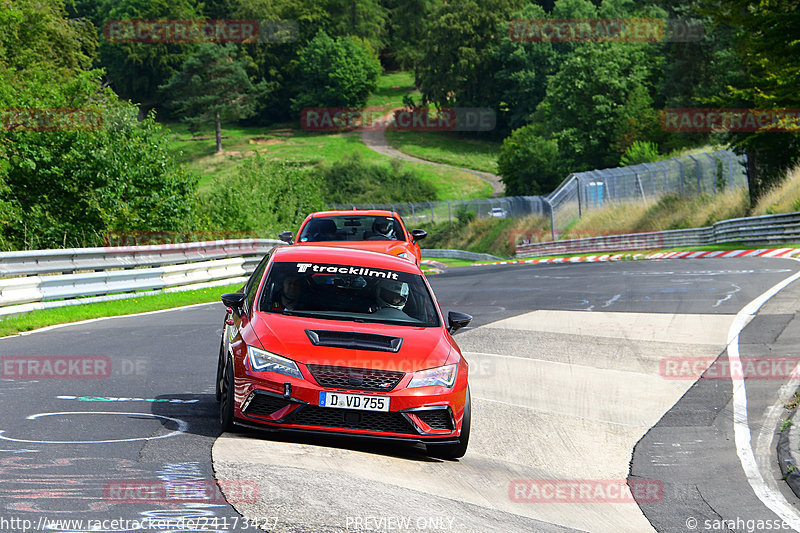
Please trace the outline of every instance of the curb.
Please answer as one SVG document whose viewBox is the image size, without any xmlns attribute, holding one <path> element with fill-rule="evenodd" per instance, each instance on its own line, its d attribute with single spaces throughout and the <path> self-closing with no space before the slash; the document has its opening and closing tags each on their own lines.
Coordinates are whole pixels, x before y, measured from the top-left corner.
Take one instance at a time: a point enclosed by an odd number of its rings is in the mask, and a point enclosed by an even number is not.
<svg viewBox="0 0 800 533">
<path fill-rule="evenodd" d="M 443 263 L 429 259 L 422 259 L 420 264 L 428 267 L 425 272 L 425 276 L 440 274 L 447 270 L 448 266 Z"/>
<path fill-rule="evenodd" d="M 789 420 L 793 422 L 788 428 L 783 431 L 778 427 L 779 436 L 776 448 L 778 464 L 783 478 L 796 496 L 800 498 L 800 470 L 798 470 L 798 465 L 793 456 L 791 443 L 794 439 L 790 438 L 790 434 L 799 429 L 796 428 L 798 421 L 798 408 L 796 405 L 789 413 L 785 420 Z"/>
<path fill-rule="evenodd" d="M 722 251 L 689 251 L 661 252 L 649 254 L 632 253 L 609 255 L 611 254 L 555 258 L 509 260 L 474 264 L 470 266 L 482 266 L 511 264 L 568 263 L 601 262 L 631 260 L 678 259 L 723 258 L 756 257 L 766 257 L 789 258 L 800 253 L 800 249 L 792 248 L 781 248 L 779 249 L 753 249 Z"/>
</svg>

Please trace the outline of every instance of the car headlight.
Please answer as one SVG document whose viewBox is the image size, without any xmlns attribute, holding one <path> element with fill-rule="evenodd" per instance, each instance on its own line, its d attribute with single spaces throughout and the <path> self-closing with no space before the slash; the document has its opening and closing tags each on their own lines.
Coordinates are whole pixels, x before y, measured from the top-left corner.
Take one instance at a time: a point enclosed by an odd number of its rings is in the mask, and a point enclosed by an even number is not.
<svg viewBox="0 0 800 533">
<path fill-rule="evenodd" d="M 448 365 L 415 372 L 413 377 L 407 388 L 413 388 L 437 385 L 450 388 L 454 385 L 457 373 L 457 364 Z"/>
<path fill-rule="evenodd" d="M 294 361 L 248 345 L 248 352 L 251 368 L 255 371 L 261 372 L 266 371 L 274 372 L 302 379 L 302 375 L 297 365 Z"/>
</svg>

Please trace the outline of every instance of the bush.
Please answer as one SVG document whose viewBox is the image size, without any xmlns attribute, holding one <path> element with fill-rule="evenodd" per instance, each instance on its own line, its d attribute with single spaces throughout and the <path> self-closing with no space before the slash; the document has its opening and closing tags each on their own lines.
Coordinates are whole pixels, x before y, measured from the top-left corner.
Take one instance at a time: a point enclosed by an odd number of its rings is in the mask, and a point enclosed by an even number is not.
<svg viewBox="0 0 800 533">
<path fill-rule="evenodd" d="M 642 141 L 634 141 L 629 148 L 625 151 L 620 160 L 620 166 L 629 166 L 657 161 L 661 158 L 655 143 Z"/>
<path fill-rule="evenodd" d="M 565 176 L 559 167 L 559 149 L 556 141 L 546 139 L 538 134 L 536 125 L 527 125 L 514 131 L 504 140 L 498 161 L 498 172 L 501 176 L 506 188 L 506 195 L 537 195 L 551 192 L 558 186 Z"/>
<path fill-rule="evenodd" d="M 315 173 L 325 190 L 325 202 L 330 204 L 359 203 L 391 203 L 427 201 L 436 199 L 436 191 L 432 185 L 418 177 L 414 172 L 404 169 L 400 160 L 392 160 L 389 166 L 365 162 L 358 153 L 352 153 L 328 166 L 318 166 Z"/>
<path fill-rule="evenodd" d="M 174 160 L 167 147 L 167 136 L 151 115 L 141 122 L 137 120 L 138 108 L 110 97 L 105 102 L 102 125 L 97 131 L 18 132 L 5 135 L 8 160 L 4 180 L 8 187 L 0 191 L 0 205 L 4 201 L 25 215 L 5 223 L 5 246 L 16 248 L 44 248 L 93 245 L 98 243 L 100 234 L 108 230 L 171 230 L 186 229 L 191 216 L 196 178 Z"/>
<path fill-rule="evenodd" d="M 253 233 L 265 237 L 275 237 L 280 231 L 296 229 L 309 212 L 321 210 L 324 206 L 320 184 L 316 176 L 298 165 L 290 162 L 275 162 L 259 154 L 243 161 L 232 178 L 217 182 L 199 198 L 197 209 L 200 227 L 212 231 L 229 230 Z"/>
</svg>

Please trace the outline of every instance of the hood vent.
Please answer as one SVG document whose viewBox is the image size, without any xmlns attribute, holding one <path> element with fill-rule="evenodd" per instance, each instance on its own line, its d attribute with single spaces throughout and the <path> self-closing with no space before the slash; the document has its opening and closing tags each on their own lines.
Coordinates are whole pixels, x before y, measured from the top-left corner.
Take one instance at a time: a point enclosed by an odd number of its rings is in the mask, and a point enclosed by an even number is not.
<svg viewBox="0 0 800 533">
<path fill-rule="evenodd" d="M 318 346 L 343 348 L 350 349 L 392 352 L 395 353 L 399 351 L 403 340 L 401 337 L 394 337 L 375 334 L 356 332 L 313 330 L 305 330 L 306 334 L 313 345 Z"/>
</svg>

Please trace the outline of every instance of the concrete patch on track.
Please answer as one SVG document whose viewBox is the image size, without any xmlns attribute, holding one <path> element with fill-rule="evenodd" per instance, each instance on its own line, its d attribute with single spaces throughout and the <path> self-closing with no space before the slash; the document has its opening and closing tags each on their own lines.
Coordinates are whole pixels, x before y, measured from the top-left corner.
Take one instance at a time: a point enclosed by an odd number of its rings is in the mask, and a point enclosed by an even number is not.
<svg viewBox="0 0 800 533">
<path fill-rule="evenodd" d="M 654 531 L 636 504 L 620 498 L 606 504 L 595 498 L 546 497 L 534 503 L 514 492 L 520 481 L 559 480 L 567 484 L 584 481 L 596 487 L 609 480 L 625 481 L 634 445 L 692 385 L 693 380 L 665 380 L 660 374 L 660 361 L 667 357 L 702 357 L 710 362 L 724 349 L 732 315 L 691 315 L 565 311 L 536 311 L 463 332 L 456 337 L 471 366 L 470 378 L 473 400 L 473 424 L 469 451 L 461 461 L 440 461 L 426 457 L 421 447 L 368 442 L 329 441 L 324 438 L 226 434 L 219 438 L 213 448 L 214 467 L 219 480 L 258 480 L 261 492 L 258 502 L 235 507 L 247 517 L 279 515 L 277 531 L 388 531 L 399 519 L 411 517 L 413 526 L 405 530 L 472 531 L 556 531 L 577 530 L 607 533 Z M 420 517 L 436 528 L 413 522 Z"/>
</svg>

